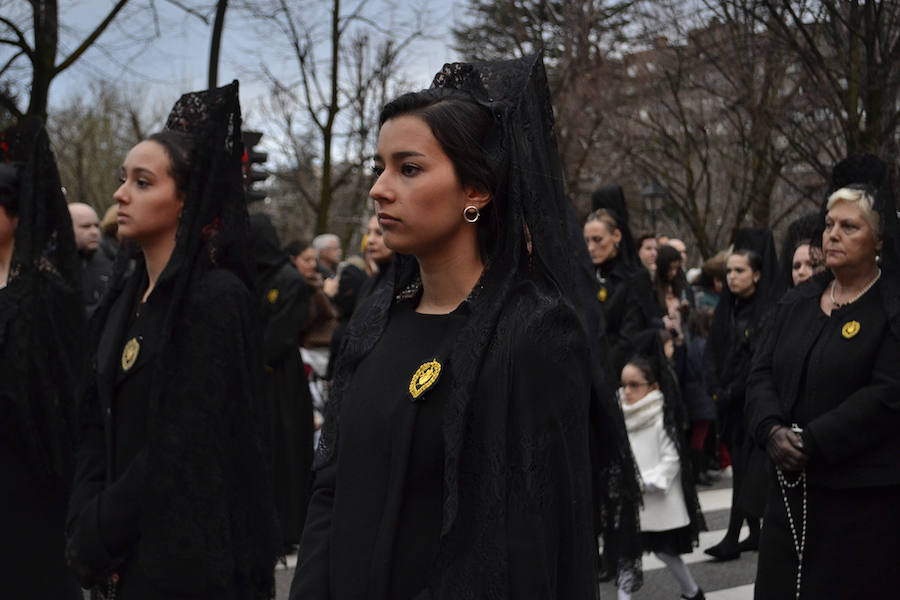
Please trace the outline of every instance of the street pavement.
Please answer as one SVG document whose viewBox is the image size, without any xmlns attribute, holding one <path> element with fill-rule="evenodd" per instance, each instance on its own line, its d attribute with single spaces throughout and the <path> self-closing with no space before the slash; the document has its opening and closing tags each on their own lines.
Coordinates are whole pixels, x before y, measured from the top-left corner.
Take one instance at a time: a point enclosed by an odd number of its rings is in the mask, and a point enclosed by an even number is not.
<svg viewBox="0 0 900 600">
<path fill-rule="evenodd" d="M 699 586 L 703 589 L 708 600 L 752 600 L 757 558 L 756 552 L 743 553 L 738 560 L 723 562 L 714 562 L 702 551 L 718 542 L 725 535 L 731 498 L 731 479 L 724 478 L 710 488 L 700 488 L 699 497 L 709 531 L 701 533 L 699 546 L 692 554 L 683 556 Z M 645 555 L 643 562 L 645 582 L 642 588 L 632 596 L 634 600 L 676 600 L 681 596 L 677 583 L 661 562 L 652 555 Z M 287 565 L 280 565 L 276 571 L 276 600 L 287 600 L 290 584 L 296 563 L 296 555 L 287 556 Z M 613 600 L 617 597 L 613 583 L 601 584 L 601 599 Z M 741 539 L 748 535 L 745 526 Z"/>
</svg>

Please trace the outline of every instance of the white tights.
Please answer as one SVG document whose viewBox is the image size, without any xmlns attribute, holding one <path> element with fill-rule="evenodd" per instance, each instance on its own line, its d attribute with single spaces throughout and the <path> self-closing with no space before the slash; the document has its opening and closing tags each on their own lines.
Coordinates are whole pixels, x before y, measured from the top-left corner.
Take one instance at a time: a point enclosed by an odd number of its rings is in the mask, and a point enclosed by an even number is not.
<svg viewBox="0 0 900 600">
<path fill-rule="evenodd" d="M 695 595 L 699 589 L 690 572 L 680 556 L 657 552 L 656 557 L 664 563 L 678 582 L 684 596 L 691 597 Z M 618 588 L 618 600 L 631 600 L 631 593 Z"/>
</svg>

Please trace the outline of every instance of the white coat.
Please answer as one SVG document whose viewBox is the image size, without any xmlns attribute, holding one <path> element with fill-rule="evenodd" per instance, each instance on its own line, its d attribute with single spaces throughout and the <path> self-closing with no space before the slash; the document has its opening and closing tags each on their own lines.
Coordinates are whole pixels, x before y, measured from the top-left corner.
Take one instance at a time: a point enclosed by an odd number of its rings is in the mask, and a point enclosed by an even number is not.
<svg viewBox="0 0 900 600">
<path fill-rule="evenodd" d="M 663 394 L 658 390 L 653 390 L 633 405 L 622 404 L 630 444 L 641 475 L 643 491 L 643 506 L 640 512 L 640 530 L 650 532 L 673 530 L 688 525 L 690 521 L 684 498 L 680 474 L 681 468 L 676 446 L 667 433 L 663 423 Z M 625 398 L 620 389 L 619 398 Z"/>
</svg>

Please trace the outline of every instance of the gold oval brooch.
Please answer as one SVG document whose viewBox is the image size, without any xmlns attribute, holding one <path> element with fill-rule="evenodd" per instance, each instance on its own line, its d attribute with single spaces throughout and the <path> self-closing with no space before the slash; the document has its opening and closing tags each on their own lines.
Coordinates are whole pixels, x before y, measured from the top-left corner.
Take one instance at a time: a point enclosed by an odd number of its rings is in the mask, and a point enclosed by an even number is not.
<svg viewBox="0 0 900 600">
<path fill-rule="evenodd" d="M 842 334 L 844 338 L 849 339 L 855 336 L 860 332 L 861 326 L 858 321 L 853 320 L 848 322 L 843 325 L 842 330 Z"/>
<path fill-rule="evenodd" d="M 597 293 L 597 298 L 600 302 L 604 302 L 606 301 L 608 296 L 608 292 L 606 288 L 601 286 Z"/>
<path fill-rule="evenodd" d="M 269 290 L 267 294 L 267 298 L 270 304 L 274 304 L 277 300 L 279 295 L 279 293 L 278 289 L 273 288 Z"/>
<path fill-rule="evenodd" d="M 132 338 L 125 344 L 121 358 L 121 364 L 123 371 L 128 371 L 135 363 L 138 357 L 140 350 L 140 344 L 137 338 Z"/>
<path fill-rule="evenodd" d="M 442 368 L 441 364 L 435 358 L 431 361 L 424 363 L 417 369 L 412 378 L 409 385 L 409 390 L 410 394 L 414 400 L 419 398 L 423 393 L 433 386 L 438 379 Z"/>
</svg>

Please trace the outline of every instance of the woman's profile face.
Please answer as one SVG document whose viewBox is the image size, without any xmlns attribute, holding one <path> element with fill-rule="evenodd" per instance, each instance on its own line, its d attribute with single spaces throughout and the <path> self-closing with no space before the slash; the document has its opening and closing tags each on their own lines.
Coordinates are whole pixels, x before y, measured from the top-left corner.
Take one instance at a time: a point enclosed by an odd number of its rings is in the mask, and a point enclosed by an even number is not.
<svg viewBox="0 0 900 600">
<path fill-rule="evenodd" d="M 373 215 L 370 219 L 367 226 L 366 251 L 367 256 L 379 264 L 388 261 L 392 257 L 393 253 L 384 243 L 383 232 L 378 221 L 378 217 Z"/>
<path fill-rule="evenodd" d="M 452 163 L 424 120 L 416 116 L 405 115 L 391 118 L 382 125 L 379 135 L 373 170 L 378 176 L 370 191 L 385 245 L 393 251 L 418 257 L 458 253 L 471 244 L 473 250 L 477 250 L 476 224 L 466 222 L 462 212 L 471 204 L 482 210 L 490 199 L 489 193 L 461 185 Z"/>
<path fill-rule="evenodd" d="M 604 222 L 600 220 L 591 220 L 584 224 L 584 237 L 593 265 L 601 265 L 616 256 L 616 243 L 621 240 L 621 234 L 618 230 L 611 232 L 609 226 Z"/>
<path fill-rule="evenodd" d="M 837 201 L 826 215 L 822 240 L 826 266 L 830 269 L 856 268 L 868 265 L 874 266 L 877 254 L 882 245 L 855 202 Z"/>
<path fill-rule="evenodd" d="M 118 205 L 117 216 L 118 232 L 123 238 L 133 240 L 143 247 L 164 239 L 174 238 L 183 205 L 183 200 L 170 173 L 170 160 L 163 146 L 154 141 L 142 141 L 130 150 L 120 170 L 120 185 L 113 195 Z"/>
<path fill-rule="evenodd" d="M 726 281 L 731 293 L 738 297 L 745 298 L 752 296 L 756 289 L 756 285 L 760 277 L 760 273 L 753 270 L 749 263 L 747 256 L 739 254 L 732 254 L 728 259 L 726 265 Z"/>
</svg>

